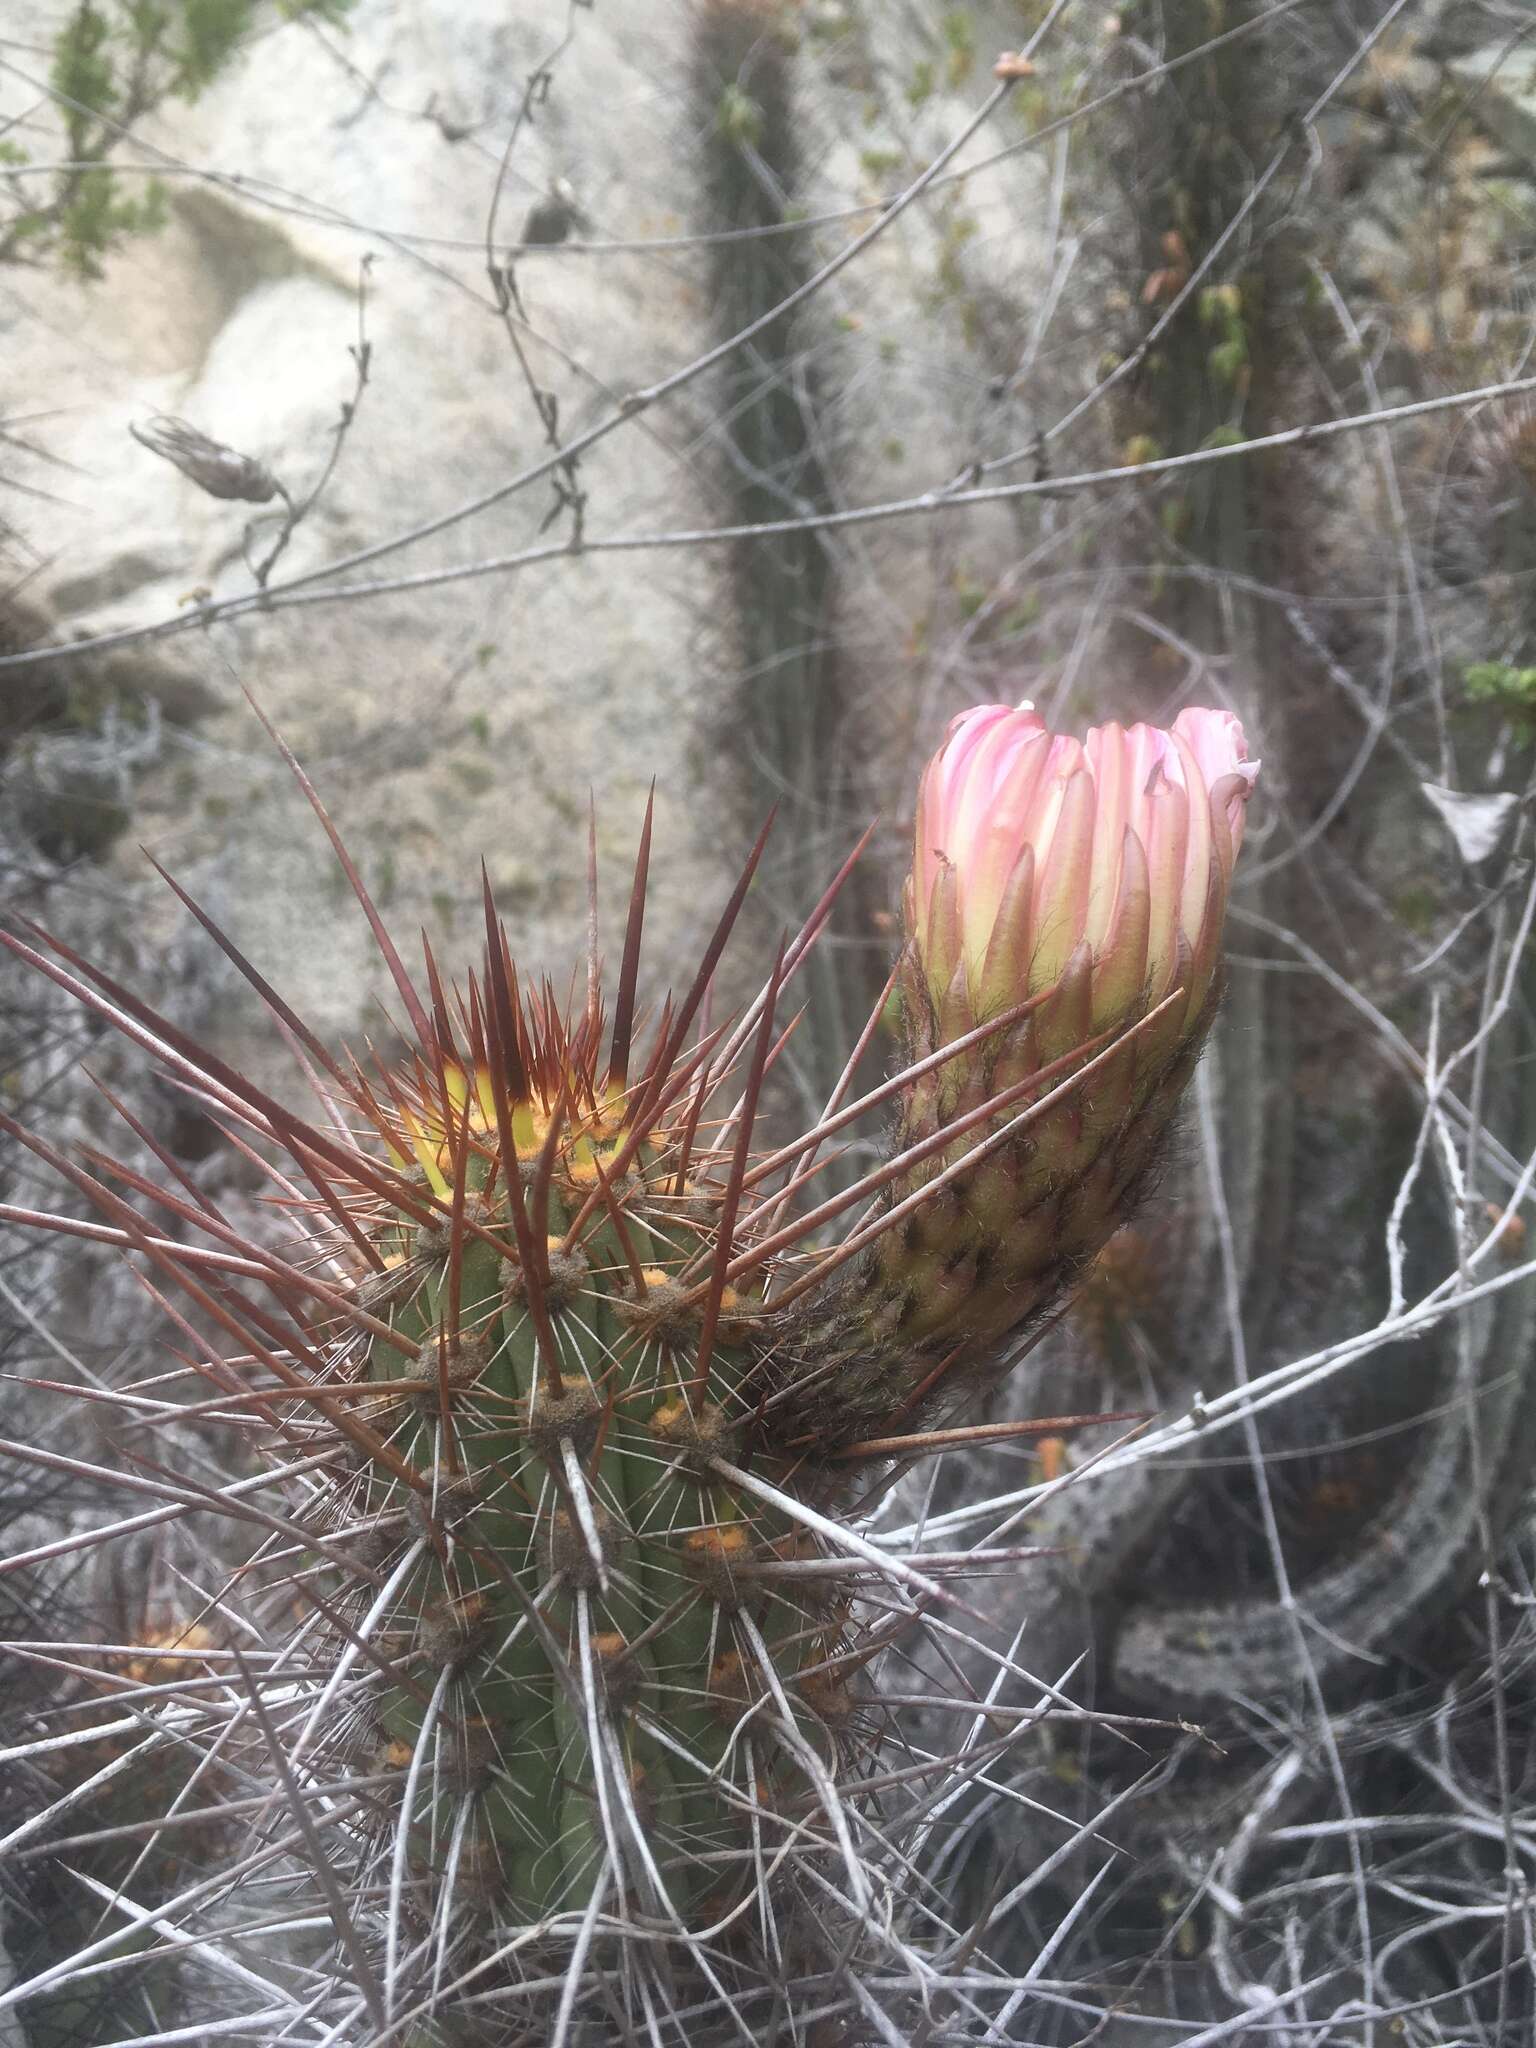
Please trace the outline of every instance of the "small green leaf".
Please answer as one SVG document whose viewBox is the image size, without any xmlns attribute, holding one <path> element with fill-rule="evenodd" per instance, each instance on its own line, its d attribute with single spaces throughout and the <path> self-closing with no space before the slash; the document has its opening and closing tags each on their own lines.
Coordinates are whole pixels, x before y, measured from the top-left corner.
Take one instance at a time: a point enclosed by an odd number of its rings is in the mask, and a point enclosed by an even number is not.
<svg viewBox="0 0 1536 2048">
<path fill-rule="evenodd" d="M 1221 342 L 1209 351 L 1208 364 L 1213 379 L 1220 384 L 1230 387 L 1234 386 L 1248 359 L 1246 341 L 1239 335 Z"/>
</svg>

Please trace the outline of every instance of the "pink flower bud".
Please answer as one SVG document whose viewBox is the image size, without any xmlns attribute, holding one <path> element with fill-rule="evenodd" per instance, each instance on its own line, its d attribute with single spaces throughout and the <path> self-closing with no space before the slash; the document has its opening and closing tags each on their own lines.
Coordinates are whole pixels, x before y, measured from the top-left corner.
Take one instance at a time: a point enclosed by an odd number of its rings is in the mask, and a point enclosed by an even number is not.
<svg viewBox="0 0 1536 2048">
<path fill-rule="evenodd" d="M 1086 1021 L 1093 1031 L 1184 986 L 1190 1023 L 1201 1015 L 1215 971 L 1230 882 L 1258 764 L 1247 760 L 1241 724 L 1228 712 L 1187 708 L 1168 731 L 1146 725 L 1097 727 L 1082 741 L 1050 734 L 1032 707 L 981 706 L 956 718 L 922 779 L 907 920 L 924 979 L 943 1025 L 980 1019 L 1086 970 L 1089 986 Z"/>
<path fill-rule="evenodd" d="M 798 1421 L 821 1444 L 880 1434 L 889 1418 L 963 1404 L 1042 1329 L 1150 1187 L 1216 1007 L 1220 939 L 1247 800 L 1257 775 L 1237 719 L 1219 710 L 1186 709 L 1169 729 L 1107 724 L 1080 741 L 1051 734 L 1028 704 L 980 707 L 957 718 L 922 778 L 906 911 L 908 942 L 897 977 L 911 1073 L 901 1092 L 896 1141 L 902 1167 L 882 1193 L 895 1225 L 876 1235 L 850 1277 L 810 1310 L 791 1341 L 809 1391 Z"/>
<path fill-rule="evenodd" d="M 898 979 L 912 1077 L 902 1092 L 896 1142 L 911 1164 L 885 1191 L 900 1226 L 878 1235 L 859 1269 L 796 1338 L 803 1360 L 816 1371 L 836 1365 L 836 1404 L 806 1413 L 806 1426 L 823 1440 L 879 1429 L 881 1416 L 964 1401 L 1042 1328 L 1149 1187 L 1215 1010 L 1220 939 L 1247 800 L 1256 776 L 1238 720 L 1218 710 L 1184 710 L 1170 729 L 1105 724 L 1080 741 L 1051 734 L 1030 705 L 981 707 L 957 717 L 922 780 L 906 913 L 909 942 Z M 964 1040 L 949 1060 L 930 1057 Z"/>
</svg>

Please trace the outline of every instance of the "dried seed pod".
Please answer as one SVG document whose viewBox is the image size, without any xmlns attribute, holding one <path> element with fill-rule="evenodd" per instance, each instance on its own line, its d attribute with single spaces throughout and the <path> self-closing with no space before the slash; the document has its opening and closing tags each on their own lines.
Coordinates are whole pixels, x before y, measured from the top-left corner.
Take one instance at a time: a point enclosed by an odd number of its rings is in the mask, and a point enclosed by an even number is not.
<svg viewBox="0 0 1536 2048">
<path fill-rule="evenodd" d="M 282 486 L 269 470 L 258 461 L 216 441 L 179 418 L 157 415 L 142 427 L 130 422 L 129 431 L 138 442 L 170 463 L 208 495 L 218 499 L 264 504 L 282 492 Z"/>
</svg>

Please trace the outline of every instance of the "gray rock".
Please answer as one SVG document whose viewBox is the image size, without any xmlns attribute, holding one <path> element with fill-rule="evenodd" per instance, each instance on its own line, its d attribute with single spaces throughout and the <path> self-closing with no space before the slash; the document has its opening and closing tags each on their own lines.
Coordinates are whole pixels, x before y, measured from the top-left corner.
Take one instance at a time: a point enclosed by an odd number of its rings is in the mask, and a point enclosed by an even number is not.
<svg viewBox="0 0 1536 2048">
<path fill-rule="evenodd" d="M 501 175 L 501 151 L 530 75 L 559 39 L 547 5 L 499 0 L 361 1 L 342 35 L 275 26 L 193 106 L 166 105 L 143 131 L 168 168 L 171 224 L 113 255 L 100 285 L 14 270 L 0 275 L 0 336 L 12 405 L 47 410 L 46 463 L 18 461 L 17 478 L 50 494 L 26 504 L 28 598 L 63 635 L 152 626 L 253 588 L 251 569 L 281 536 L 281 506 L 218 501 L 130 436 L 130 425 L 169 414 L 266 467 L 301 504 L 327 471 L 344 407 L 356 407 L 333 473 L 271 575 L 354 585 L 352 594 L 115 649 L 92 673 L 197 723 L 138 778 L 115 881 L 137 887 L 140 837 L 209 902 L 302 1011 L 327 1032 L 356 1031 L 389 983 L 360 919 L 342 903 L 330 854 L 240 692 L 247 687 L 304 759 L 404 943 L 422 925 L 452 967 L 478 950 L 478 859 L 501 885 L 520 956 L 564 985 L 584 924 L 587 792 L 596 797 L 605 943 L 616 955 L 629 865 L 652 776 L 659 805 L 647 947 L 650 993 L 688 971 L 745 846 L 727 766 L 705 738 L 722 587 L 720 556 L 705 550 L 593 555 L 404 591 L 380 585 L 555 544 L 572 530 L 548 479 L 459 517 L 545 457 L 544 434 L 486 280 L 484 237 L 494 194 L 499 257 L 542 197 L 568 180 L 585 216 L 563 244 L 524 252 L 515 263 L 529 367 L 568 435 L 609 416 L 624 393 L 690 362 L 712 338 L 692 256 L 676 249 L 587 256 L 580 243 L 673 237 L 698 225 L 703 204 L 688 106 L 688 10 L 578 9 L 575 36 Z M 997 432 L 984 378 L 947 310 L 912 347 L 912 312 L 945 248 L 944 213 L 917 208 L 820 302 L 842 379 L 871 393 L 837 418 L 847 446 L 888 451 L 849 487 L 871 497 L 953 476 Z M 712 389 L 706 380 L 597 445 L 581 462 L 590 533 L 618 535 L 713 524 Z M 801 66 L 818 171 L 812 211 L 867 200 L 868 84 L 842 86 L 815 58 Z M 858 589 L 876 596 L 857 630 L 875 666 L 895 667 L 911 612 L 883 604 L 929 547 L 915 526 L 858 537 Z M 968 193 L 980 266 L 1022 276 L 1037 259 L 1017 196 L 1048 174 L 1042 157 Z M 969 116 L 985 70 L 959 90 L 936 93 L 904 140 L 930 151 Z M 220 995 L 227 1048 L 262 1068 L 283 1053 Z M 333 565 L 440 518 L 445 527 L 347 571 Z M 10 77 L 0 81 L 0 118 L 34 103 Z M 370 345 L 368 388 L 356 390 L 359 336 Z"/>
<path fill-rule="evenodd" d="M 1467 96 L 1466 113 L 1492 138 L 1530 165 L 1536 165 L 1536 37 L 1529 38 L 1512 49 L 1509 37 L 1453 59 L 1445 67 L 1450 78 Z"/>
</svg>

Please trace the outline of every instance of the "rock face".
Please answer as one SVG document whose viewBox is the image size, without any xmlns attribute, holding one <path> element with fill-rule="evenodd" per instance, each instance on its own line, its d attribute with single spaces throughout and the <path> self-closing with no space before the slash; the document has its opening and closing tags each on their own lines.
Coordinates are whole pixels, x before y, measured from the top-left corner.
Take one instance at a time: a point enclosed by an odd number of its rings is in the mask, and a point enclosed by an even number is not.
<svg viewBox="0 0 1536 2048">
<path fill-rule="evenodd" d="M 688 85 L 688 9 L 583 9 L 503 164 L 510 124 L 533 76 L 561 39 L 565 12 L 534 0 L 359 0 L 345 33 L 275 22 L 197 103 L 164 105 L 120 156 L 129 185 L 153 168 L 167 183 L 170 225 L 116 252 L 95 285 L 13 268 L 0 275 L 0 329 L 11 414 L 42 414 L 36 457 L 8 448 L 10 474 L 28 489 L 11 552 L 29 605 L 66 635 L 144 626 L 243 592 L 281 532 L 282 506 L 218 502 L 129 436 L 129 425 L 169 414 L 265 465 L 299 505 L 326 481 L 270 576 L 274 592 L 300 577 L 334 589 L 338 562 L 385 542 L 347 581 L 387 582 L 568 540 L 573 518 L 550 479 L 495 497 L 549 449 L 527 378 L 548 394 L 567 438 L 610 416 L 623 395 L 692 361 L 710 331 L 689 251 L 543 248 L 518 260 L 510 319 L 498 313 L 484 253 L 492 207 L 497 261 L 561 179 L 591 243 L 683 236 L 701 220 Z M 585 892 L 587 792 L 594 794 L 610 944 L 649 782 L 658 786 L 652 958 L 682 962 L 711 918 L 745 831 L 727 816 L 708 716 L 720 562 L 706 550 L 591 555 L 437 587 L 372 590 L 119 648 L 89 673 L 168 714 L 154 765 L 135 779 L 133 832 L 189 882 L 323 1033 L 355 1029 L 382 983 L 362 921 L 339 910 L 330 855 L 240 692 L 249 688 L 305 761 L 395 927 L 407 937 L 424 924 L 447 960 L 474 947 L 482 853 L 525 959 L 564 978 Z M 826 303 L 829 333 L 842 321 L 901 396 L 901 442 L 888 434 L 873 487 L 944 477 L 971 452 L 970 421 L 931 365 L 885 347 L 911 315 L 913 262 L 932 227 L 916 221 Z M 710 389 L 704 381 L 598 444 L 579 466 L 588 533 L 612 536 L 711 524 Z M 809 28 L 840 60 L 804 66 L 823 208 L 870 200 L 874 48 L 844 9 Z M 50 815 L 89 772 L 37 742 L 21 762 L 25 808 Z M 951 133 L 978 95 L 935 91 L 904 142 Z M 65 855 L 102 852 L 122 817 L 99 809 L 99 834 L 53 837 Z M 34 117 L 35 86 L 7 74 L 0 113 Z M 143 863 L 120 847 L 117 882 L 136 889 Z M 880 629 L 894 651 L 909 619 L 887 614 Z M 392 545 L 437 520 L 441 532 Z"/>
<path fill-rule="evenodd" d="M 168 153 L 172 225 L 117 254 L 97 286 L 15 274 L 0 280 L 11 408 L 48 410 L 48 464 L 20 471 L 57 496 L 25 505 L 25 539 L 38 564 L 26 593 L 68 628 L 96 632 L 163 619 L 182 605 L 251 588 L 245 554 L 266 555 L 281 522 L 249 505 L 216 502 L 128 437 L 129 423 L 168 413 L 263 461 L 301 503 L 330 461 L 343 404 L 358 401 L 333 474 L 273 576 L 278 583 L 490 493 L 538 457 L 543 435 L 486 280 L 483 237 L 510 105 L 553 40 L 547 7 L 361 5 L 347 37 L 275 28 L 198 105 L 165 110 L 141 158 Z M 614 870 L 631 856 L 649 778 L 660 781 L 657 940 L 673 951 L 707 905 L 667 885 L 710 800 L 688 769 L 688 642 L 708 597 L 704 562 L 632 558 L 292 611 L 123 651 L 113 676 L 202 719 L 195 734 L 174 732 L 138 791 L 137 834 L 185 874 L 323 1031 L 355 1028 L 377 979 L 365 928 L 339 911 L 328 852 L 240 693 L 247 686 L 307 762 L 373 886 L 405 936 L 424 922 L 450 956 L 469 940 L 482 851 L 523 949 L 553 970 L 581 921 L 587 789 L 596 795 L 600 853 Z M 502 185 L 497 240 L 510 239 L 551 177 L 569 172 L 609 236 L 648 236 L 677 225 L 687 192 L 657 116 L 683 21 L 625 21 L 584 18 L 547 103 L 524 130 Z M 579 431 L 626 389 L 694 353 L 698 315 L 685 278 L 657 261 L 597 265 L 576 259 L 524 270 L 532 373 L 558 395 L 562 431 Z M 670 437 L 628 432 L 582 466 L 593 517 L 612 530 L 695 518 L 699 508 Z M 377 563 L 371 575 L 411 574 L 536 543 L 553 498 L 548 484 Z M 367 389 L 357 393 L 359 341 L 370 349 Z M 653 93 L 632 89 L 637 66 L 651 73 Z"/>
<path fill-rule="evenodd" d="M 1527 162 L 1536 157 L 1536 55 L 1528 45 L 1511 47 L 1509 39 L 1474 51 L 1449 63 L 1449 76 L 1468 93 L 1481 127 L 1516 158 Z"/>
</svg>

